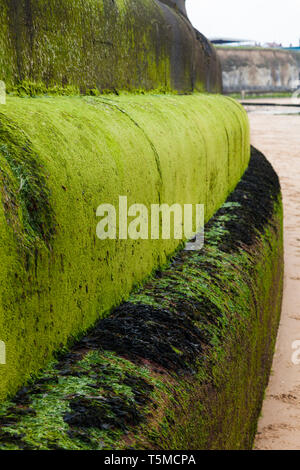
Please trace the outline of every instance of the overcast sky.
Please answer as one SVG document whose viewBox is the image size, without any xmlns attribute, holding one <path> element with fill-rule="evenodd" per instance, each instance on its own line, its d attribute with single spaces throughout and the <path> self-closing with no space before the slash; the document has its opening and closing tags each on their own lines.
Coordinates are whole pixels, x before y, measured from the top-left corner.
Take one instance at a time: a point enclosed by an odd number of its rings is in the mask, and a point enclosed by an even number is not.
<svg viewBox="0 0 300 470">
<path fill-rule="evenodd" d="M 276 42 L 285 45 L 299 45 L 300 33 L 300 0 L 209 0 L 186 0 L 189 17 L 191 21 L 197 29 L 209 38 L 215 37 L 238 38 L 255 40 L 262 43 L 269 42 Z"/>
</svg>

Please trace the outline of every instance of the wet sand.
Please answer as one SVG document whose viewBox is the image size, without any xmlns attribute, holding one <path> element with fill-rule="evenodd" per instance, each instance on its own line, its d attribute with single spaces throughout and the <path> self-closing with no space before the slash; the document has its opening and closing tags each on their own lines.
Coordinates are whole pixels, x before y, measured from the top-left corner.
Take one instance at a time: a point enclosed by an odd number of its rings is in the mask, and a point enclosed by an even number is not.
<svg viewBox="0 0 300 470">
<path fill-rule="evenodd" d="M 268 450 L 300 450 L 300 359 L 298 364 L 294 363 L 300 357 L 300 115 L 283 115 L 273 114 L 270 109 L 263 113 L 261 109 L 251 107 L 249 115 L 252 135 L 252 144 L 265 154 L 279 175 L 282 187 L 285 214 L 284 218 L 285 226 L 284 230 L 285 244 L 285 281 L 282 316 L 279 331 L 273 365 L 273 370 L 268 387 L 256 438 L 255 449 Z M 298 340 L 297 349 L 293 349 L 293 343 Z M 295 352 L 293 362 L 292 357 Z"/>
</svg>

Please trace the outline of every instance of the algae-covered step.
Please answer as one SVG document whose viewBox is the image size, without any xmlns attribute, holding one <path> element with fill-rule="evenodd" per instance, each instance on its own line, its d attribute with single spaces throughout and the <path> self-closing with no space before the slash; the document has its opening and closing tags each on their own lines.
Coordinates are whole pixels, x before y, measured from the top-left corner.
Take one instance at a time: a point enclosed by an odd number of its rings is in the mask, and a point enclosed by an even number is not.
<svg viewBox="0 0 300 470">
<path fill-rule="evenodd" d="M 0 322 L 1 339 L 6 345 L 6 366 L 0 369 L 0 398 L 14 391 L 47 361 L 55 351 L 66 345 L 70 337 L 75 337 L 129 296 L 132 288 L 164 263 L 181 242 L 172 238 L 168 240 L 98 240 L 96 231 L 98 222 L 97 211 L 99 205 L 107 203 L 118 206 L 119 196 L 127 196 L 129 206 L 138 203 L 148 208 L 154 204 L 205 204 L 205 217 L 208 221 L 238 182 L 249 162 L 249 131 L 246 113 L 235 101 L 221 96 L 196 94 L 189 96 L 162 95 L 158 96 L 52 97 L 23 98 L 7 96 L 7 105 L 0 109 L 0 145 L 2 205 L 0 211 L 0 234 L 1 260 L 0 287 L 1 291 Z"/>
</svg>

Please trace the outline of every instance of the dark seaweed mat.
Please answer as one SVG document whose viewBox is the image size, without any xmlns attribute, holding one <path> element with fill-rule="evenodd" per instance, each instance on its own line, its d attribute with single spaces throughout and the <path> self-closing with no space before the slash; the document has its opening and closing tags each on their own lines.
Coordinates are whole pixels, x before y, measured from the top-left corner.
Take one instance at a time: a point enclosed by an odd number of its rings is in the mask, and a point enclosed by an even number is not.
<svg viewBox="0 0 300 470">
<path fill-rule="evenodd" d="M 249 165 L 243 177 L 233 192 L 229 197 L 226 202 L 239 203 L 239 206 L 235 206 L 229 209 L 230 213 L 233 216 L 223 224 L 226 232 L 222 237 L 221 243 L 218 246 L 221 251 L 228 252 L 234 251 L 240 246 L 251 246 L 257 236 L 257 232 L 262 233 L 266 225 L 269 224 L 273 214 L 274 202 L 277 200 L 281 190 L 278 176 L 271 165 L 261 152 L 251 146 L 251 157 Z M 228 209 L 222 207 L 211 220 L 207 225 L 208 230 L 214 224 L 215 220 L 226 213 L 228 214 Z"/>
<path fill-rule="evenodd" d="M 107 350 L 111 350 L 135 360 L 141 358 L 152 361 L 169 370 L 174 370 L 179 373 L 185 371 L 193 371 L 190 367 L 202 351 L 202 344 L 204 339 L 199 330 L 186 315 L 179 313 L 173 313 L 169 311 L 142 304 L 134 304 L 127 302 L 122 305 L 108 318 L 99 322 L 91 334 L 83 339 L 80 346 L 94 349 L 100 347 Z"/>
<path fill-rule="evenodd" d="M 123 398 L 119 397 L 106 398 L 102 397 L 95 398 L 77 397 L 70 401 L 71 412 L 65 414 L 64 421 L 71 426 L 88 428 L 93 427 L 104 430 L 113 429 L 121 429 L 126 432 L 128 426 L 135 426 L 144 420 L 143 414 L 132 404 L 127 403 Z"/>
</svg>

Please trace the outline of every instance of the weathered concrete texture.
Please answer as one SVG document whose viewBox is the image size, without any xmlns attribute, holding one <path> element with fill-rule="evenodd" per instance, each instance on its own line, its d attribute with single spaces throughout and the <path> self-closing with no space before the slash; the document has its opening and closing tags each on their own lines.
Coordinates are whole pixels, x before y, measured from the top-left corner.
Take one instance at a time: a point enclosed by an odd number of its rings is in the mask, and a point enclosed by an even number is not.
<svg viewBox="0 0 300 470">
<path fill-rule="evenodd" d="M 243 90 L 250 92 L 279 92 L 292 91 L 296 89 L 299 81 L 300 59 L 298 63 L 292 53 L 288 51 L 271 49 L 229 48 L 218 48 L 218 54 L 221 60 L 223 80 L 223 88 L 225 93 L 241 92 Z"/>
<path fill-rule="evenodd" d="M 169 55 L 171 70 L 171 79 L 172 87 L 178 90 L 189 90 L 217 92 L 222 92 L 222 78 L 221 65 L 215 48 L 204 36 L 192 27 L 189 21 L 181 16 L 180 24 L 178 21 L 178 13 L 175 14 L 173 9 L 165 5 L 161 4 L 161 8 L 163 12 L 166 24 L 168 24 L 168 28 L 171 45 Z"/>
<path fill-rule="evenodd" d="M 187 16 L 186 6 L 185 3 L 186 3 L 185 0 L 161 0 L 161 2 L 173 7 L 177 8 L 178 10 Z"/>
<path fill-rule="evenodd" d="M 54 89 L 58 93 L 68 93 L 74 89 L 83 93 L 92 93 L 122 90 L 143 92 L 147 90 L 189 92 L 194 90 L 216 92 L 221 90 L 221 69 L 215 50 L 202 37 L 198 37 L 192 25 L 184 15 L 184 2 L 168 2 L 169 6 L 157 0 L 96 0 L 0 0 L 0 78 L 6 82 L 8 90 L 29 93 L 34 82 L 34 89 L 43 92 L 47 89 Z"/>
<path fill-rule="evenodd" d="M 291 53 L 296 62 L 298 66 L 299 76 L 299 87 L 300 85 L 300 51 L 291 51 Z"/>
</svg>

